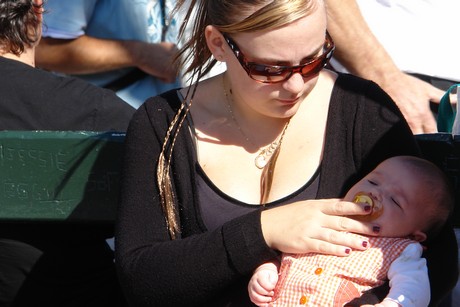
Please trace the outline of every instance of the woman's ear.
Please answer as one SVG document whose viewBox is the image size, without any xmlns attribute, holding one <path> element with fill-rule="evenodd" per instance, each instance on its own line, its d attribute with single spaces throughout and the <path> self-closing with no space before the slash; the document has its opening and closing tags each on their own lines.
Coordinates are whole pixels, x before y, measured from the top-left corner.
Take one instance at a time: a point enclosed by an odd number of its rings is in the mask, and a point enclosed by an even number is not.
<svg viewBox="0 0 460 307">
<path fill-rule="evenodd" d="M 223 62 L 225 61 L 225 50 L 224 46 L 225 42 L 224 38 L 221 32 L 215 27 L 211 25 L 208 25 L 205 29 L 205 36 L 208 48 L 213 55 L 216 60 Z"/>
</svg>

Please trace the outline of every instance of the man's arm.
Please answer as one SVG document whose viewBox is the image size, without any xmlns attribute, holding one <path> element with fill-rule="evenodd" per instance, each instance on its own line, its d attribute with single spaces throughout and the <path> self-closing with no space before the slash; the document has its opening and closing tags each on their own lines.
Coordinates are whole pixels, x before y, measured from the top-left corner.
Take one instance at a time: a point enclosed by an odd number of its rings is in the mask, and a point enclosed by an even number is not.
<svg viewBox="0 0 460 307">
<path fill-rule="evenodd" d="M 127 40 L 114 40 L 100 39 L 84 35 L 74 39 L 67 40 L 63 39 L 43 38 L 36 50 L 36 66 L 49 70 L 70 74 L 85 74 L 102 72 L 129 67 L 137 67 L 145 72 L 158 78 L 166 82 L 174 82 L 177 71 L 172 63 L 178 49 L 175 44 L 164 42 L 165 43 L 152 44 L 139 41 Z"/>
<path fill-rule="evenodd" d="M 328 19 L 328 30 L 333 38 L 336 45 L 335 57 L 349 72 L 364 78 L 372 80 L 381 86 L 393 99 L 401 110 L 414 133 L 427 133 L 436 132 L 436 123 L 429 106 L 429 101 L 439 102 L 444 92 L 427 83 L 400 71 L 389 55 L 371 31 L 361 13 L 356 0 L 326 0 Z"/>
</svg>

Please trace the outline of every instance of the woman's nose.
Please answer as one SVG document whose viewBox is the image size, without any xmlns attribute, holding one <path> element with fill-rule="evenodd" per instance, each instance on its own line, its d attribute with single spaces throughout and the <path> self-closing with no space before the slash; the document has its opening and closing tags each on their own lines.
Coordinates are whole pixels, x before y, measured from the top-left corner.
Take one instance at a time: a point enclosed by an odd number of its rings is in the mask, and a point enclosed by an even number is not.
<svg viewBox="0 0 460 307">
<path fill-rule="evenodd" d="M 302 91 L 305 84 L 305 80 L 304 79 L 300 73 L 294 73 L 292 76 L 283 83 L 283 87 L 288 91 L 294 94 L 298 94 Z"/>
</svg>

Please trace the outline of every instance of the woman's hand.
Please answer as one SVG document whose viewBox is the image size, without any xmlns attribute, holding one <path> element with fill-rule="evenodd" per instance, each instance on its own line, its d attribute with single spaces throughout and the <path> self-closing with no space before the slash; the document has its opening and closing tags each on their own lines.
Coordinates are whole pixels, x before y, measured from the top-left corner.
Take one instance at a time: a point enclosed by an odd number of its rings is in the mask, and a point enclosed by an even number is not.
<svg viewBox="0 0 460 307">
<path fill-rule="evenodd" d="M 347 233 L 351 232 L 366 235 L 377 235 L 380 230 L 380 225 L 373 223 L 364 223 L 345 216 L 352 215 L 363 215 L 371 213 L 369 205 L 343 201 L 339 199 L 326 199 L 324 200 L 310 200 L 298 202 L 263 211 L 261 217 L 262 231 L 267 244 L 273 249 L 289 253 L 303 253 L 314 252 L 342 256 L 347 256 L 352 249 L 363 250 L 367 248 L 368 243 L 365 239 L 358 238 Z"/>
</svg>

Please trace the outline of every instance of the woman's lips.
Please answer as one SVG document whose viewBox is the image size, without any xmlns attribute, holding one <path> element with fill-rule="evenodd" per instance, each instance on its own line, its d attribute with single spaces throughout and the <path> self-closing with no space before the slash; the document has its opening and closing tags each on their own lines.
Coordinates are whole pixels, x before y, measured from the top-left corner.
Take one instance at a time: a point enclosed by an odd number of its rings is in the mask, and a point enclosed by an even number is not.
<svg viewBox="0 0 460 307">
<path fill-rule="evenodd" d="M 291 104 L 289 105 L 296 104 L 299 100 L 299 98 L 295 98 L 297 99 L 278 99 L 279 102 L 283 104 Z"/>
</svg>

